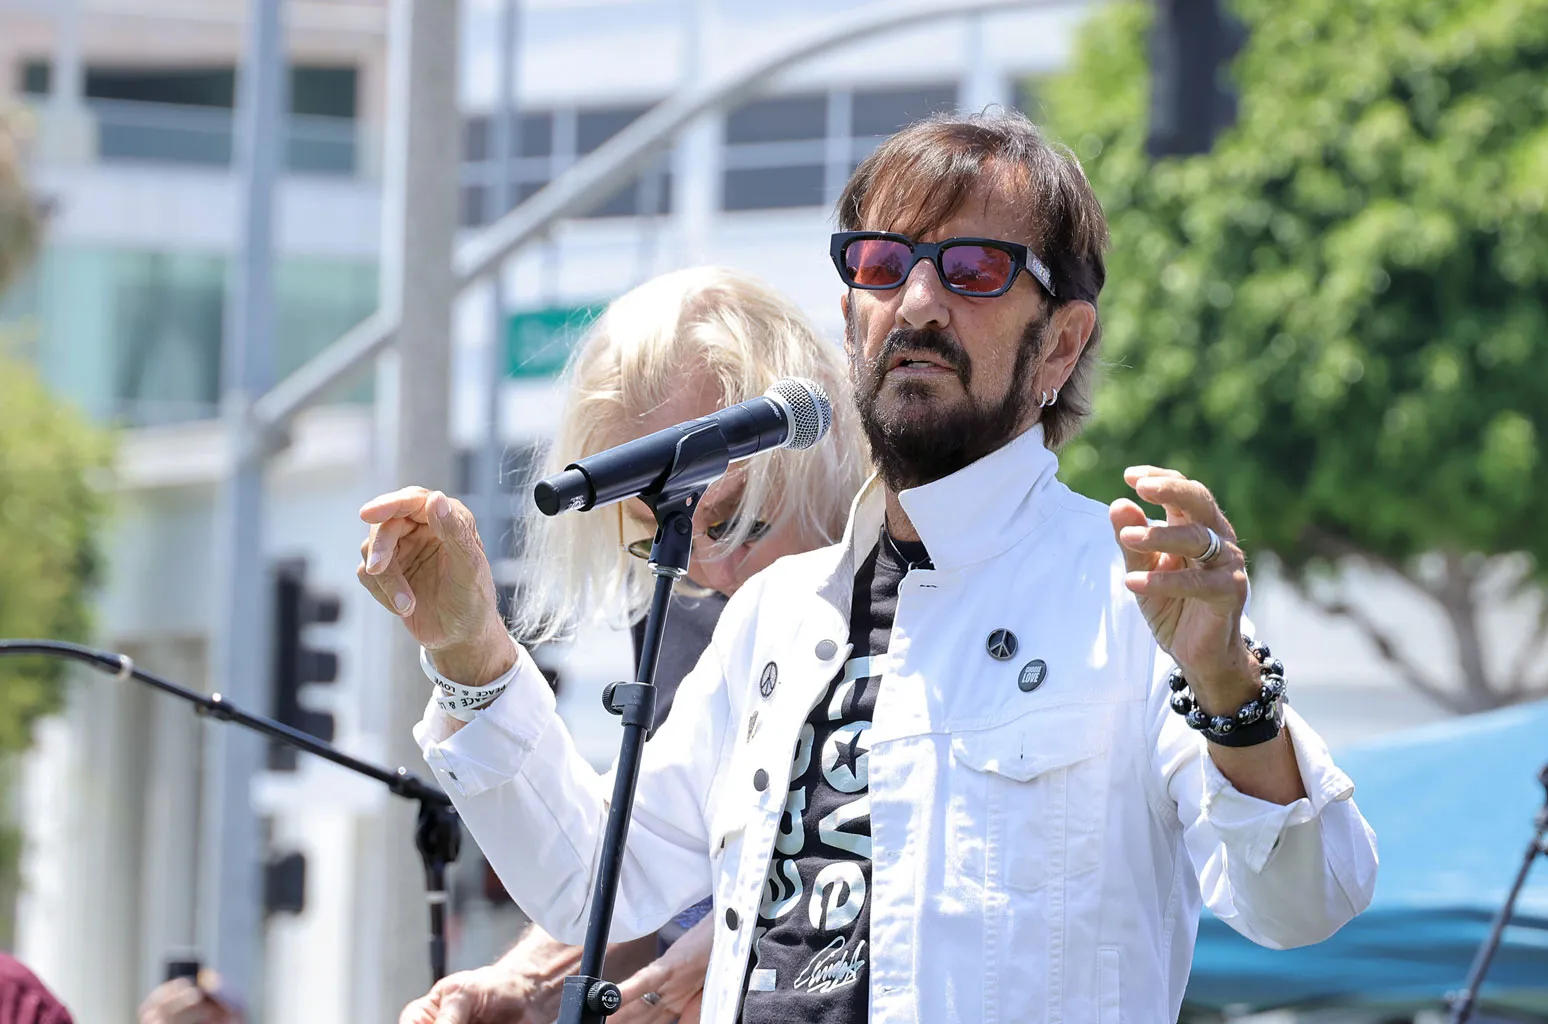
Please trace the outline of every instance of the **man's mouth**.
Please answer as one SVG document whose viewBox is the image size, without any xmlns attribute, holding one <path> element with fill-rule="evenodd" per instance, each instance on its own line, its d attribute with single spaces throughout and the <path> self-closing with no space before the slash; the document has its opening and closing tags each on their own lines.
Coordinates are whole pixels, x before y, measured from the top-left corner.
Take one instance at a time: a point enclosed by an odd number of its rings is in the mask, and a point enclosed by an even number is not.
<svg viewBox="0 0 1548 1024">
<path fill-rule="evenodd" d="M 890 359 L 887 365 L 887 373 L 900 370 L 910 374 L 947 373 L 956 374 L 956 369 L 937 358 L 919 355 L 907 355 L 899 354 Z"/>
</svg>

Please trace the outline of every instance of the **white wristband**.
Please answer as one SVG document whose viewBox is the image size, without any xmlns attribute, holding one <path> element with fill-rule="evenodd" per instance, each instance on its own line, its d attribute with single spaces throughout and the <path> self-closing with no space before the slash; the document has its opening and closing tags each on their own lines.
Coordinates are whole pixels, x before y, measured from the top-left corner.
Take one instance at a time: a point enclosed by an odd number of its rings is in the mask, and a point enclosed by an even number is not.
<svg viewBox="0 0 1548 1024">
<path fill-rule="evenodd" d="M 456 698 L 437 695 L 436 700 L 437 706 L 448 715 L 460 721 L 469 722 L 495 698 L 505 687 L 498 687 L 490 697 L 482 699 L 466 697 Z"/>
<path fill-rule="evenodd" d="M 427 650 L 421 645 L 420 652 L 420 664 L 422 670 L 435 686 L 437 704 L 444 712 L 461 721 L 471 721 L 478 711 L 502 694 L 508 686 L 508 678 L 504 677 L 492 684 L 480 687 L 469 687 L 447 679 L 437 671 Z"/>
</svg>

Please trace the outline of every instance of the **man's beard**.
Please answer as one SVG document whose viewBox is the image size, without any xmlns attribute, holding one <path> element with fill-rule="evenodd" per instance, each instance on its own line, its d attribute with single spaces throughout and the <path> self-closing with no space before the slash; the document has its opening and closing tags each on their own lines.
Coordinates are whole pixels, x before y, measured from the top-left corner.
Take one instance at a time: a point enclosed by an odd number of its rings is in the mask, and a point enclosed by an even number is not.
<svg viewBox="0 0 1548 1024">
<path fill-rule="evenodd" d="M 878 472 L 893 493 L 939 480 L 1010 442 L 1031 419 L 1036 403 L 1030 384 L 1029 370 L 1039 355 L 1049 319 L 1046 315 L 1033 318 L 1022 331 L 1011 380 L 1004 396 L 992 405 L 982 405 L 968 389 L 973 370 L 970 356 L 952 336 L 939 330 L 894 329 L 887 337 L 879 354 L 870 364 L 864 363 L 853 314 L 846 318 L 853 396 Z M 957 373 L 966 400 L 946 407 L 932 382 L 905 380 L 891 389 L 899 407 L 887 415 L 876 408 L 890 358 L 903 350 L 932 354 Z M 939 409 L 925 407 L 924 402 L 942 405 Z"/>
</svg>

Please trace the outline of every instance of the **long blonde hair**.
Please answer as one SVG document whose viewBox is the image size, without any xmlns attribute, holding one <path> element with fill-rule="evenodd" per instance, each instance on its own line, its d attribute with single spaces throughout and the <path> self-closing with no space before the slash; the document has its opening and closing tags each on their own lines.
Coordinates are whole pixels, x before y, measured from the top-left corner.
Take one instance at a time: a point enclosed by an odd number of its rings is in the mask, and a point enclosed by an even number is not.
<svg viewBox="0 0 1548 1024">
<path fill-rule="evenodd" d="M 818 381 L 833 397 L 833 423 L 828 438 L 807 452 L 776 450 L 740 464 L 746 482 L 732 520 L 737 525 L 715 545 L 726 551 L 744 544 L 754 521 L 765 520 L 775 529 L 789 526 L 814 547 L 840 538 L 848 509 L 870 465 L 852 405 L 847 397 L 844 360 L 838 346 L 820 339 L 793 304 L 751 275 L 721 267 L 699 267 L 669 273 L 642 284 L 614 301 L 595 322 L 565 370 L 566 400 L 554 441 L 539 472 L 546 476 L 581 458 L 632 439 L 636 420 L 682 392 L 685 382 L 707 373 L 718 387 L 722 406 L 753 399 L 782 377 L 806 377 Z M 521 582 L 512 611 L 513 633 L 526 644 L 564 637 L 587 621 L 622 626 L 638 619 L 649 604 L 651 580 L 645 563 L 623 551 L 623 504 L 551 518 L 534 513 L 517 516 L 523 551 Z"/>
</svg>

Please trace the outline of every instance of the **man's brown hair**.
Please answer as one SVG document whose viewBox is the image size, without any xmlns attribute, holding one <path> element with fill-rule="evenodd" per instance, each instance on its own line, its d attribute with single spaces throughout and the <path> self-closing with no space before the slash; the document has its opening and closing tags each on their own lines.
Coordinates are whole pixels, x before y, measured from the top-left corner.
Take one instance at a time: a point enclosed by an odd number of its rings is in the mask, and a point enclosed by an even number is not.
<svg viewBox="0 0 1548 1024">
<path fill-rule="evenodd" d="M 1095 307 L 1105 280 L 1104 252 L 1109 239 L 1105 216 L 1075 155 L 1048 141 L 1031 121 L 1017 111 L 969 115 L 938 115 L 916 123 L 891 136 L 856 169 L 837 203 L 840 230 L 885 229 L 920 238 L 946 222 L 986 182 L 1006 192 L 1025 216 L 1017 227 L 1029 233 L 1031 248 L 1051 270 L 1055 307 L 1070 301 L 1085 301 Z M 1046 445 L 1056 449 L 1074 437 L 1091 411 L 1095 356 L 1100 340 L 1100 318 L 1055 404 L 1042 411 Z"/>
</svg>

